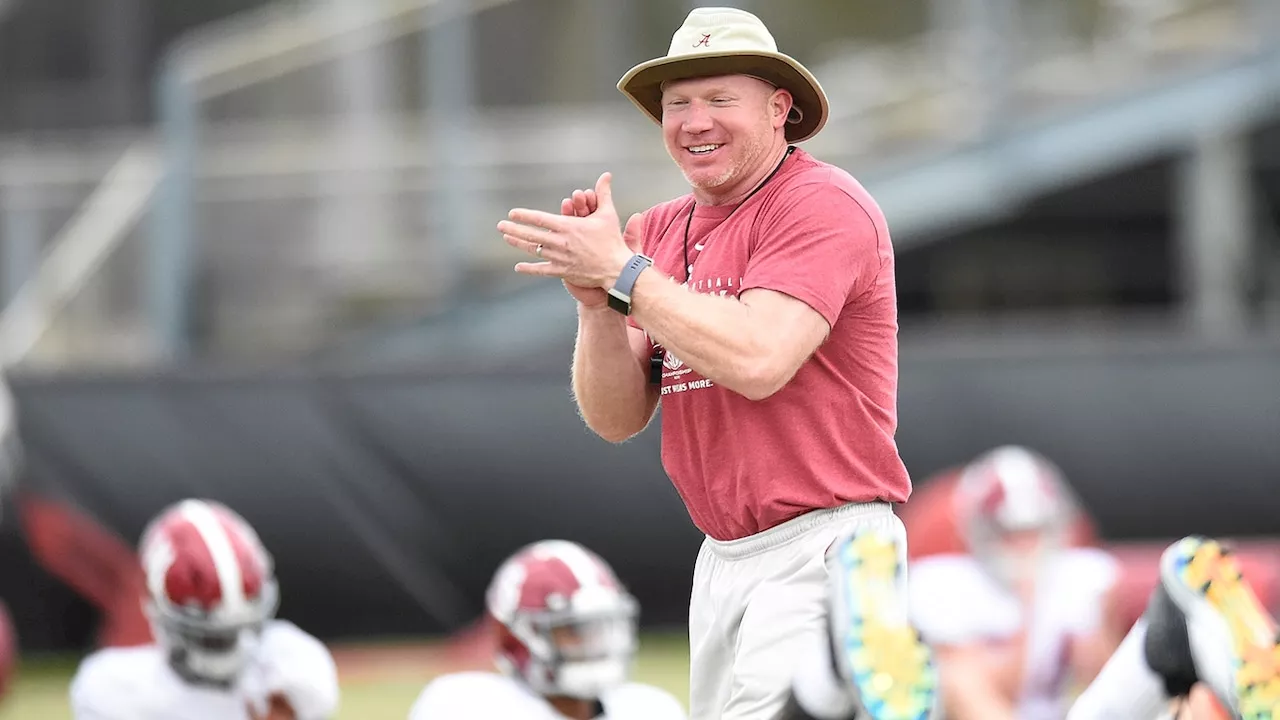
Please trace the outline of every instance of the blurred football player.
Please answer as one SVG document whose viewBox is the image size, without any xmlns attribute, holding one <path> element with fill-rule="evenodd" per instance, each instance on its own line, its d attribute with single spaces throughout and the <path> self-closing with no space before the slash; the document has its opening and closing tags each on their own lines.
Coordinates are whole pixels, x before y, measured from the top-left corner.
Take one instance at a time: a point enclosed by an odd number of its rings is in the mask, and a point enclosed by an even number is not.
<svg viewBox="0 0 1280 720">
<path fill-rule="evenodd" d="M 1229 717 L 1238 720 L 1280 719 L 1280 641 L 1275 620 L 1267 613 L 1230 552 L 1219 541 L 1190 535 L 1169 546 L 1161 556 L 1160 578 L 1142 618 L 1132 627 L 1117 651 L 1071 709 L 1068 720 L 1103 720 L 1114 718 L 1145 720 L 1168 717 L 1171 701 L 1177 714 L 1185 705 L 1195 720 Z"/>
<path fill-rule="evenodd" d="M 561 540 L 544 540 L 525 547 L 501 564 L 486 593 L 487 620 L 496 636 L 496 672 L 464 672 L 440 676 L 427 685 L 410 711 L 409 720 L 457 720 L 481 718 L 516 720 L 684 720 L 684 708 L 672 695 L 658 688 L 629 681 L 630 666 L 637 647 L 637 604 L 602 558 L 578 544 Z"/>
<path fill-rule="evenodd" d="M 1102 549 L 1067 547 L 1068 533 L 1081 512 L 1059 469 L 1041 455 L 1022 447 L 1008 446 L 991 450 L 970 463 L 961 473 L 955 492 L 957 526 L 967 546 L 967 552 L 938 554 L 916 560 L 911 566 L 911 620 L 934 650 L 940 674 L 942 710 L 947 717 L 956 720 L 1060 720 L 1067 712 L 1073 689 L 1091 681 L 1117 646 L 1124 632 L 1113 596 L 1119 564 Z"/>
<path fill-rule="evenodd" d="M 85 658 L 71 683 L 70 696 L 74 720 L 326 720 L 336 714 L 339 692 L 335 662 L 324 644 L 294 625 L 274 618 L 279 598 L 272 558 L 246 520 L 225 506 L 211 501 L 190 499 L 165 509 L 144 531 L 139 550 L 147 583 L 145 606 L 157 643 L 135 647 L 102 649 Z"/>
</svg>

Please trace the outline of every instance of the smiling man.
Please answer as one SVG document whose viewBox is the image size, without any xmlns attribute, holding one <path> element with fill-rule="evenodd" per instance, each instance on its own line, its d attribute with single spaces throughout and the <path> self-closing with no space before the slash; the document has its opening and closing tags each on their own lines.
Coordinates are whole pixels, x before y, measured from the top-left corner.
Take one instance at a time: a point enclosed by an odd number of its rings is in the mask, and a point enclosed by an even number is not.
<svg viewBox="0 0 1280 720">
<path fill-rule="evenodd" d="M 509 244 L 541 260 L 517 265 L 517 272 L 561 279 L 580 306 L 572 382 L 583 420 L 604 439 L 619 443 L 643 431 L 662 402 L 662 463 L 705 540 L 696 562 L 690 612 L 691 716 L 706 720 L 773 719 L 787 702 L 793 669 L 828 640 L 827 602 L 842 596 L 835 628 L 837 659 L 873 718 L 913 717 L 933 683 L 930 660 L 905 620 L 905 533 L 893 507 L 909 498 L 911 483 L 896 446 L 897 322 L 893 251 L 885 218 L 870 194 L 850 175 L 794 146 L 818 133 L 828 118 L 828 101 L 819 83 L 801 63 L 780 52 L 765 25 L 751 13 L 727 8 L 698 8 L 675 33 L 667 55 L 633 67 L 619 82 L 620 90 L 661 127 L 666 149 L 687 180 L 692 192 L 633 216 L 620 232 L 610 174 L 563 201 L 559 214 L 517 208 L 497 227 Z M 829 577 L 841 588 L 866 588 L 845 596 L 828 590 Z M 915 699 L 888 704 L 888 696 Z"/>
</svg>

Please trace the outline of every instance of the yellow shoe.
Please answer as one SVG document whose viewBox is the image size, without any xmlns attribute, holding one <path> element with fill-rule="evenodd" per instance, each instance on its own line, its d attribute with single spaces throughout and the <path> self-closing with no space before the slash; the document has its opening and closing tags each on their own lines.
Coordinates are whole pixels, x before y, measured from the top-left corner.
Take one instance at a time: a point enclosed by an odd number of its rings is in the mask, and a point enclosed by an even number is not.
<svg viewBox="0 0 1280 720">
<path fill-rule="evenodd" d="M 874 720 L 927 720 L 936 703 L 937 675 L 931 652 L 908 621 L 904 559 L 905 553 L 894 534 L 884 531 L 863 529 L 842 537 L 833 543 L 826 556 L 830 582 L 829 626 L 836 669 L 842 679 L 855 693 L 866 713 Z"/>
<path fill-rule="evenodd" d="M 1169 646 L 1180 645 L 1188 650 L 1196 679 L 1207 684 L 1236 717 L 1245 720 L 1280 720 L 1280 641 L 1277 637 L 1277 624 L 1264 609 L 1227 548 L 1214 540 L 1192 535 L 1175 543 L 1164 552 L 1161 561 L 1161 581 L 1156 593 L 1167 597 L 1166 612 L 1149 615 L 1149 621 L 1160 621 L 1166 625 L 1153 633 L 1156 638 L 1165 638 L 1165 648 L 1148 646 L 1148 661 L 1153 653 L 1165 655 L 1166 660 L 1176 654 Z M 1179 635 L 1178 622 L 1185 626 L 1185 641 Z M 1170 637 L 1177 638 L 1176 644 L 1167 642 Z M 1153 598 L 1153 608 L 1160 598 Z"/>
</svg>

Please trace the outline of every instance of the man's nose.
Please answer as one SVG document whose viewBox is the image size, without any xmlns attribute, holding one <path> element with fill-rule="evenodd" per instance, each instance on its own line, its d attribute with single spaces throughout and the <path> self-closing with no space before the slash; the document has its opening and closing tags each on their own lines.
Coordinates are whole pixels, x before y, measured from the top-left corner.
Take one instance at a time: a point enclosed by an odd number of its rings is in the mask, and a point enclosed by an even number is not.
<svg viewBox="0 0 1280 720">
<path fill-rule="evenodd" d="M 693 134 L 704 132 L 711 129 L 712 126 L 711 115 L 708 109 L 703 105 L 696 103 L 690 105 L 689 110 L 686 116 L 683 129 L 687 132 Z"/>
</svg>

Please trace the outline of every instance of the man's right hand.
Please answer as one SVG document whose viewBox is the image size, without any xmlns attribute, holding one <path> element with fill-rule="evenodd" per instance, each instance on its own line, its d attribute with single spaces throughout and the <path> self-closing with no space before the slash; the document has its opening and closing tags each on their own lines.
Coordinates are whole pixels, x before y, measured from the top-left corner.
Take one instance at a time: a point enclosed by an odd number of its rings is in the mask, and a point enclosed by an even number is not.
<svg viewBox="0 0 1280 720">
<path fill-rule="evenodd" d="M 595 189 L 575 190 L 571 197 L 562 200 L 561 214 L 566 216 L 587 217 L 598 210 L 598 198 Z M 568 293 L 584 306 L 590 308 L 603 308 L 607 303 L 607 292 L 600 288 L 588 288 L 565 282 L 564 284 Z M 636 213 L 628 221 L 624 230 L 624 238 L 629 248 L 638 253 L 642 248 L 642 215 Z"/>
<path fill-rule="evenodd" d="M 575 190 L 570 198 L 562 199 L 561 213 L 566 216 L 587 217 L 598 208 L 598 201 L 594 189 L 590 190 Z M 605 290 L 600 288 L 591 288 L 575 285 L 566 281 L 564 285 L 571 296 L 585 307 L 592 308 L 604 307 L 607 302 L 607 294 Z"/>
</svg>

